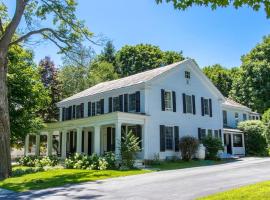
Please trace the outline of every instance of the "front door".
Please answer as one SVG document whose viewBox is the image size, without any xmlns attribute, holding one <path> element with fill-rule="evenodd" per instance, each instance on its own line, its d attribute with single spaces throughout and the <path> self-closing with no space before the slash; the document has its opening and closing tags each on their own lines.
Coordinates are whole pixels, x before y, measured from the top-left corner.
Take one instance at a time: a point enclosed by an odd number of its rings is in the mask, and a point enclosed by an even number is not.
<svg viewBox="0 0 270 200">
<path fill-rule="evenodd" d="M 115 150 L 115 128 L 109 127 L 107 127 L 107 152 L 111 152 L 109 151 L 114 152 Z"/>
<path fill-rule="evenodd" d="M 225 134 L 224 135 L 224 145 L 225 145 L 227 149 L 227 153 L 230 154 L 232 154 L 232 145 L 231 138 L 231 134 L 227 133 Z"/>
</svg>

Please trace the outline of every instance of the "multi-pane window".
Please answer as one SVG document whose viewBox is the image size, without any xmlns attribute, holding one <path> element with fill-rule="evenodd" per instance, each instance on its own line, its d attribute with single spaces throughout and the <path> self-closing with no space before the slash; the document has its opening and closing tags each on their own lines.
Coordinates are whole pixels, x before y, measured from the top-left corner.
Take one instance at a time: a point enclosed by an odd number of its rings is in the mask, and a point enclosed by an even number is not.
<svg viewBox="0 0 270 200">
<path fill-rule="evenodd" d="M 165 127 L 165 149 L 168 150 L 173 150 L 173 127 Z"/>
<path fill-rule="evenodd" d="M 120 110 L 119 101 L 119 97 L 113 97 L 113 112 L 118 111 Z"/>
<path fill-rule="evenodd" d="M 223 110 L 223 125 L 227 125 L 227 111 Z"/>
<path fill-rule="evenodd" d="M 189 113 L 193 113 L 193 105 L 191 104 L 193 104 L 192 100 L 192 96 L 190 95 L 185 95 L 186 105 L 186 112 Z"/>
<path fill-rule="evenodd" d="M 212 137 L 212 129 L 208 129 L 208 136 Z"/>
<path fill-rule="evenodd" d="M 206 136 L 206 129 L 201 129 L 201 139 L 203 140 Z"/>
<path fill-rule="evenodd" d="M 128 104 L 129 108 L 129 112 L 136 112 L 136 93 L 132 93 L 134 94 L 129 94 L 129 99 Z"/>
<path fill-rule="evenodd" d="M 210 114 L 209 107 L 209 99 L 205 99 L 203 100 L 204 106 L 204 113 L 205 115 L 209 115 Z"/>
<path fill-rule="evenodd" d="M 244 113 L 243 116 L 243 121 L 246 121 L 247 119 L 247 114 Z"/>
<path fill-rule="evenodd" d="M 190 72 L 189 71 L 185 71 L 185 77 L 186 79 L 190 79 Z"/>
<path fill-rule="evenodd" d="M 214 130 L 214 136 L 215 138 L 219 138 L 219 131 L 218 130 Z"/>
<path fill-rule="evenodd" d="M 173 109 L 172 96 L 172 92 L 170 91 L 165 91 L 164 94 L 165 108 L 165 110 L 172 110 Z"/>
<path fill-rule="evenodd" d="M 102 102 L 98 101 L 96 103 L 96 115 L 100 115 L 101 113 L 101 103 Z"/>
<path fill-rule="evenodd" d="M 237 127 L 239 120 L 239 115 L 236 111 L 235 116 L 235 124 Z"/>
<path fill-rule="evenodd" d="M 233 146 L 236 147 L 243 147 L 242 134 L 234 134 L 233 137 Z"/>
</svg>

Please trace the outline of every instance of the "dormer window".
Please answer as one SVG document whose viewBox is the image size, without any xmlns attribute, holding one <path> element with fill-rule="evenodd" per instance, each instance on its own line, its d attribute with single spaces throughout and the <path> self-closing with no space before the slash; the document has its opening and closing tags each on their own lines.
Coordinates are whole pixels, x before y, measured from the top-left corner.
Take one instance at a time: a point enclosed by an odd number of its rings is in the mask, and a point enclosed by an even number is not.
<svg viewBox="0 0 270 200">
<path fill-rule="evenodd" d="M 185 71 L 185 77 L 186 79 L 190 79 L 190 72 L 189 71 Z"/>
</svg>

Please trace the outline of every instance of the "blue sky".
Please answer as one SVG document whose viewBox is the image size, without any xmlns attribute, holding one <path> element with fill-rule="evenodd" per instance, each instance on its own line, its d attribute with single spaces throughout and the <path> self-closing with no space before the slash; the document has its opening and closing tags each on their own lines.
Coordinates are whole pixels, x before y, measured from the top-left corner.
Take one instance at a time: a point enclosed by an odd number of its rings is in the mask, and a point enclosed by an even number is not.
<svg viewBox="0 0 270 200">
<path fill-rule="evenodd" d="M 86 24 L 93 33 L 98 34 L 102 34 L 113 41 L 117 50 L 126 44 L 134 45 L 140 43 L 148 43 L 160 46 L 161 49 L 168 50 L 183 51 L 184 55 L 195 59 L 201 67 L 218 63 L 228 68 L 241 65 L 240 57 L 251 50 L 255 45 L 261 41 L 263 36 L 270 33 L 270 19 L 267 20 L 263 10 L 257 12 L 253 11 L 249 8 L 242 8 L 237 10 L 233 8 L 220 8 L 212 12 L 210 8 L 200 7 L 192 7 L 185 11 L 174 10 L 171 4 L 163 4 L 157 5 L 154 0 L 90 0 L 79 0 L 79 5 L 77 13 L 80 19 L 85 20 Z M 49 43 L 45 43 L 34 47 L 35 55 L 35 60 L 38 61 L 45 56 L 49 56 L 54 60 L 57 65 L 61 64 L 61 56 L 56 54 L 57 50 L 55 46 Z M 98 54 L 100 47 L 95 47 Z"/>
</svg>

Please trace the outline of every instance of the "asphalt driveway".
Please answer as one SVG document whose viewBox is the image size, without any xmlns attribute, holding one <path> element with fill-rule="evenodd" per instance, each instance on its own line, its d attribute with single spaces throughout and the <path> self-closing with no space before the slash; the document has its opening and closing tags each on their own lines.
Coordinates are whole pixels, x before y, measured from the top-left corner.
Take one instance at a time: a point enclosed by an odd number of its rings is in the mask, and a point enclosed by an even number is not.
<svg viewBox="0 0 270 200">
<path fill-rule="evenodd" d="M 0 198 L 11 199 L 52 199 L 56 200 L 65 199 L 127 199 L 131 200 L 152 199 L 166 199 L 170 200 L 175 199 L 187 200 L 202 196 L 253 183 L 266 180 L 270 180 L 270 158 L 245 158 L 240 161 L 219 165 L 167 171 L 117 178 L 104 180 L 95 182 L 91 182 L 48 189 L 17 194 L 15 193 L 5 195 L 0 193 Z"/>
</svg>

